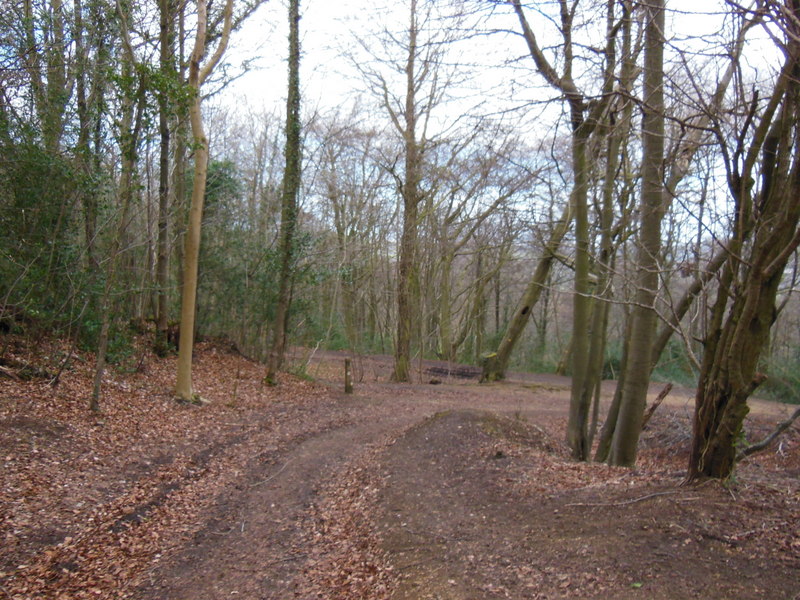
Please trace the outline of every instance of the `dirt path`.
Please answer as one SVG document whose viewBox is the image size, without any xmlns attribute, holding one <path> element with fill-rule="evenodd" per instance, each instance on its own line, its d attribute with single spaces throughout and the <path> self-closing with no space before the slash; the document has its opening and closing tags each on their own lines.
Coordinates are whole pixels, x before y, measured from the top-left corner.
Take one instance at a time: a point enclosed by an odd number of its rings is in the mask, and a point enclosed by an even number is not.
<svg viewBox="0 0 800 600">
<path fill-rule="evenodd" d="M 324 354 L 311 368 L 316 384 L 288 378 L 279 388 L 264 388 L 258 366 L 210 347 L 198 353 L 199 386 L 212 402 L 204 407 L 177 407 L 163 390 L 174 365 L 153 361 L 143 373 L 115 382 L 100 419 L 69 403 L 91 388 L 90 372 L 55 391 L 37 383 L 10 388 L 0 404 L 0 440 L 8 449 L 0 489 L 0 537 L 5 543 L 0 560 L 0 598 L 183 600 L 347 599 L 641 598 L 800 599 L 800 432 L 793 428 L 776 449 L 745 462 L 730 486 L 681 487 L 690 430 L 685 398 L 676 395 L 658 411 L 642 437 L 639 465 L 634 471 L 572 462 L 562 442 L 569 396 L 567 379 L 542 375 L 483 387 L 461 377 L 471 375 L 438 363 L 420 365 L 417 384 L 384 384 L 389 361 L 377 357 L 360 365 L 362 379 L 352 397 L 338 392 L 341 356 Z M 768 404 L 748 426 L 756 438 L 789 409 Z"/>
<path fill-rule="evenodd" d="M 786 554 L 784 544 L 792 544 L 798 525 L 784 519 L 779 510 L 752 492 L 742 506 L 724 490 L 680 487 L 680 480 L 665 474 L 655 478 L 608 469 L 600 476 L 607 480 L 564 490 L 551 483 L 554 477 L 547 440 L 523 422 L 470 411 L 453 411 L 424 422 L 401 438 L 380 462 L 388 478 L 378 507 L 383 545 L 400 574 L 392 599 L 589 598 L 750 598 L 795 598 L 800 589 L 798 552 Z M 787 528 L 780 543 L 755 534 L 773 528 Z"/>
<path fill-rule="evenodd" d="M 337 477 L 341 471 L 369 448 L 422 417 L 423 411 L 388 412 L 365 402 L 341 401 L 338 409 L 347 416 L 345 423 L 314 423 L 315 414 L 304 417 L 319 430 L 301 433 L 264 460 L 252 461 L 236 483 L 217 498 L 213 516 L 187 547 L 166 564 L 149 574 L 150 583 L 141 590 L 139 597 L 155 600 L 171 598 L 228 599 L 234 596 L 241 598 L 283 599 L 292 597 L 300 584 L 299 578 L 308 552 L 301 544 L 301 526 L 317 496 L 318 488 Z"/>
<path fill-rule="evenodd" d="M 149 575 L 154 583 L 140 596 L 143 600 L 195 598 L 363 598 L 479 600 L 493 598 L 795 598 L 800 591 L 800 551 L 797 540 L 800 496 L 796 485 L 783 494 L 751 482 L 741 497 L 714 484 L 701 489 L 681 487 L 680 463 L 670 462 L 639 472 L 570 463 L 559 440 L 547 431 L 559 430 L 564 415 L 565 389 L 556 382 L 495 385 L 492 393 L 473 385 L 402 386 L 375 384 L 361 386 L 355 399 L 340 399 L 339 412 L 347 415 L 346 424 L 325 428 L 278 453 L 268 468 L 258 465 L 242 475 L 242 484 L 219 499 L 219 515 L 177 558 Z M 330 521 L 313 535 L 315 523 Z M 348 479 L 352 470 L 368 474 Z"/>
<path fill-rule="evenodd" d="M 336 413 L 310 411 L 301 418 L 308 428 L 299 430 L 277 449 L 274 437 L 263 432 L 253 433 L 245 444 L 249 447 L 264 445 L 275 449 L 259 453 L 217 497 L 202 529 L 196 532 L 188 545 L 148 574 L 148 580 L 135 595 L 143 600 L 158 600 L 192 598 L 215 600 L 235 596 L 246 598 L 281 599 L 303 594 L 309 551 L 303 544 L 303 527 L 308 525 L 311 508 L 320 501 L 320 490 L 342 478 L 345 471 L 375 449 L 380 449 L 437 413 L 477 406 L 485 402 L 483 395 L 464 388 L 422 386 L 403 388 L 393 385 L 372 384 L 361 388 L 357 397 L 337 396 Z M 521 406 L 513 400 L 505 399 L 499 410 L 520 412 Z"/>
</svg>

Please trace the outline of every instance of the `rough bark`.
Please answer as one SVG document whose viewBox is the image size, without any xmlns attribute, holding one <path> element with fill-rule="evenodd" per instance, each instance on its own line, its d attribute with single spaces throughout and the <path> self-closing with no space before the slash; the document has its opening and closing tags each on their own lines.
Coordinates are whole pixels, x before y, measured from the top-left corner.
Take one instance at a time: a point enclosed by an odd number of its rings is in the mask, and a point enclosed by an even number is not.
<svg viewBox="0 0 800 600">
<path fill-rule="evenodd" d="M 586 461 L 590 452 L 588 426 L 592 390 L 586 385 L 588 378 L 590 350 L 589 346 L 592 305 L 590 274 L 590 264 L 588 204 L 588 160 L 587 153 L 588 139 L 580 132 L 573 131 L 573 203 L 575 214 L 575 226 L 576 252 L 574 265 L 573 326 L 571 364 L 572 378 L 570 410 L 567 428 L 567 441 L 571 449 L 573 458 Z M 582 120 L 578 122 L 577 107 L 573 106 L 573 127 L 580 127 Z"/>
<path fill-rule="evenodd" d="M 280 241 L 280 263 L 279 286 L 275 317 L 272 330 L 272 340 L 267 365 L 266 381 L 275 383 L 276 374 L 283 365 L 287 336 L 287 326 L 291 301 L 291 295 L 296 257 L 296 247 L 295 234 L 297 226 L 298 199 L 301 181 L 301 159 L 300 82 L 299 67 L 300 63 L 299 0 L 289 0 L 289 64 L 286 130 L 285 163 L 282 190 L 281 224 L 279 233 Z"/>
<path fill-rule="evenodd" d="M 744 420 L 749 410 L 746 400 L 766 378 L 758 369 L 760 357 L 769 342 L 770 330 L 776 315 L 776 298 L 785 267 L 800 243 L 800 161 L 797 156 L 800 145 L 800 83 L 800 46 L 796 19 L 800 14 L 800 4 L 795 0 L 786 5 L 794 17 L 787 24 L 786 62 L 771 99 L 754 133 L 741 174 L 735 171 L 731 179 L 731 192 L 737 205 L 737 233 L 722 275 L 705 344 L 705 352 L 696 396 L 692 447 L 688 471 L 688 481 L 706 478 L 728 478 L 733 472 Z M 755 155 L 761 154 L 760 189 L 755 197 L 751 197 L 747 181 L 756 164 Z M 752 239 L 745 245 L 743 235 L 752 221 Z"/>
<path fill-rule="evenodd" d="M 159 65 L 161 73 L 161 88 L 158 92 L 159 130 L 159 173 L 157 237 L 156 278 L 156 335 L 155 346 L 156 352 L 163 355 L 168 349 L 167 335 L 168 323 L 168 277 L 169 255 L 168 223 L 170 192 L 170 117 L 168 83 L 176 77 L 172 60 L 174 37 L 172 26 L 172 0 L 159 0 L 160 19 L 159 24 Z"/>
<path fill-rule="evenodd" d="M 410 12 L 408 56 L 405 67 L 406 84 L 404 122 L 401 126 L 404 148 L 404 177 L 401 187 L 401 194 L 403 206 L 402 228 L 397 269 L 397 323 L 392 380 L 398 382 L 410 381 L 410 372 L 412 325 L 418 305 L 418 287 L 416 269 L 419 207 L 422 197 L 420 188 L 422 159 L 422 152 L 417 136 L 417 117 L 419 110 L 417 103 L 418 76 L 417 69 L 418 39 L 419 29 L 416 0 L 411 0 Z"/>
</svg>

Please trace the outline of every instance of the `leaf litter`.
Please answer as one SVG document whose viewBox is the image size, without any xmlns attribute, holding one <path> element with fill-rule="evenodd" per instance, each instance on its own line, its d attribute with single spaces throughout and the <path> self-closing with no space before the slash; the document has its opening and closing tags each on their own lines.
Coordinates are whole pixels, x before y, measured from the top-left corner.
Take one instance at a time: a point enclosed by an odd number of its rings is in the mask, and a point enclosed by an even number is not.
<svg viewBox="0 0 800 600">
<path fill-rule="evenodd" d="M 93 357 L 76 353 L 55 388 L 45 379 L 0 379 L 0 542 L 0 598 L 181 598 L 184 590 L 200 587 L 204 598 L 694 598 L 794 598 L 800 591 L 800 436 L 795 425 L 776 449 L 747 459 L 728 485 L 681 486 L 689 424 L 685 410 L 664 403 L 644 432 L 640 461 L 635 471 L 570 461 L 561 442 L 568 400 L 563 382 L 544 379 L 531 391 L 530 381 L 483 386 L 448 379 L 438 386 L 385 384 L 389 359 L 370 357 L 368 381 L 359 383 L 355 397 L 347 398 L 324 381 L 339 383 L 341 355 L 320 352 L 314 365 L 318 384 L 286 375 L 275 389 L 262 385 L 263 369 L 220 344 L 202 343 L 195 354 L 195 388 L 211 402 L 205 406 L 179 405 L 171 399 L 175 358 L 159 359 L 143 350 L 135 372 L 110 371 L 105 380 L 101 415 L 87 411 Z M 50 369 L 71 352 L 63 342 L 42 342 L 34 349 L 18 339 L 7 345 L 8 358 Z M 207 556 L 207 582 L 191 587 L 190 557 Z M 260 535 L 275 547 L 240 555 L 229 550 Z M 755 415 L 748 425 L 758 438 L 773 420 Z M 267 519 L 263 502 L 280 498 Z M 296 503 L 279 495 L 305 490 Z M 326 458 L 303 455 L 323 448 Z"/>
</svg>

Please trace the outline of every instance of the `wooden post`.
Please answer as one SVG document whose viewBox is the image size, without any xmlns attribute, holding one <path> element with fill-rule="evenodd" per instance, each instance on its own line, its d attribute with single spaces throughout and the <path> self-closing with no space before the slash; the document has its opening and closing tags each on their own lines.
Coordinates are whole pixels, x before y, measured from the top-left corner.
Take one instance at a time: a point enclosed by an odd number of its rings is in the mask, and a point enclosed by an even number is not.
<svg viewBox="0 0 800 600">
<path fill-rule="evenodd" d="M 344 362 L 345 366 L 345 394 L 353 394 L 353 386 L 351 372 L 351 360 L 347 357 Z"/>
</svg>

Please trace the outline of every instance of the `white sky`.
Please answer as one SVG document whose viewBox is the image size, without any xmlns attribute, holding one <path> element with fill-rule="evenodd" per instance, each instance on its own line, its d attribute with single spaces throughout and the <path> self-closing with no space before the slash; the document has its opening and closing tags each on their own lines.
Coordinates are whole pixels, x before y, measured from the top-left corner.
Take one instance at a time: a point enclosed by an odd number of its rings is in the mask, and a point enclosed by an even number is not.
<svg viewBox="0 0 800 600">
<path fill-rule="evenodd" d="M 358 93 L 365 91 L 364 86 L 343 54 L 354 47 L 356 35 L 366 35 L 392 20 L 401 27 L 405 20 L 406 2 L 387 0 L 301 0 L 301 26 L 302 46 L 301 79 L 303 87 L 303 101 L 306 111 L 348 105 Z M 234 65 L 249 60 L 252 70 L 229 87 L 223 94 L 224 101 L 234 106 L 277 108 L 285 103 L 287 36 L 287 9 L 284 0 L 268 0 L 234 37 L 226 59 Z M 469 62 L 495 66 L 484 71 L 477 81 L 487 102 L 506 100 L 514 103 L 545 98 L 551 93 L 541 86 L 541 80 L 533 74 L 532 60 L 526 56 L 512 71 L 499 67 L 503 62 L 525 54 L 526 48 L 519 38 L 498 37 L 473 39 L 459 57 Z M 686 47 L 686 37 L 695 36 L 711 44 L 723 25 L 724 0 L 668 0 L 667 37 L 682 47 Z M 777 68 L 777 58 L 768 58 L 772 42 L 761 45 L 768 50 L 754 53 L 758 71 L 771 70 L 773 62 Z M 546 27 L 546 22 L 529 9 L 529 20 L 534 27 Z M 516 20 L 497 21 L 491 25 L 516 29 Z M 539 40 L 546 45 L 546 35 Z"/>
<path fill-rule="evenodd" d="M 339 47 L 346 45 L 359 18 L 370 3 L 362 0 L 304 0 L 301 4 L 301 75 L 304 105 L 320 104 L 335 105 L 352 91 L 355 82 L 349 81 L 345 74 L 347 63 L 339 54 Z M 227 59 L 235 64 L 256 57 L 252 62 L 253 70 L 235 83 L 226 93 L 227 97 L 245 101 L 252 106 L 265 105 L 269 107 L 285 102 L 287 79 L 286 57 L 288 44 L 287 11 L 284 1 L 269 0 L 234 37 Z"/>
</svg>

